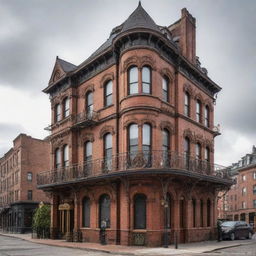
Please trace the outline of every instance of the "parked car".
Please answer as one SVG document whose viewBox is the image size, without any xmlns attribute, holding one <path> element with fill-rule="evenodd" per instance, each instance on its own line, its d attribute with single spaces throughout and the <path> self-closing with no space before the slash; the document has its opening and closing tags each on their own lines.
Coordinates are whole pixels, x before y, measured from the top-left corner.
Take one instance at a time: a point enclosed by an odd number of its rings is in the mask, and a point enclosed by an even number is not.
<svg viewBox="0 0 256 256">
<path fill-rule="evenodd" d="M 226 221 L 221 224 L 222 236 L 223 239 L 229 239 L 233 240 L 243 238 L 251 239 L 253 234 L 253 230 L 251 226 L 244 221 Z"/>
</svg>

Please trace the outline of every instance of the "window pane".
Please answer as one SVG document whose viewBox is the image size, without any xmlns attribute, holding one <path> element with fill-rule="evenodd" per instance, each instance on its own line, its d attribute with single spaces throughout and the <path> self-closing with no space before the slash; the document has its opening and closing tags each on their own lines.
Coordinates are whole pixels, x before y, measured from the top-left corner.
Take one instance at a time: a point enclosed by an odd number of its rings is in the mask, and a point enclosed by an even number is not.
<svg viewBox="0 0 256 256">
<path fill-rule="evenodd" d="M 184 143 L 184 152 L 189 154 L 190 148 L 190 142 L 188 138 L 185 138 Z"/>
<path fill-rule="evenodd" d="M 112 135 L 108 133 L 109 134 L 105 135 L 105 149 L 113 148 L 112 147 Z"/>
<path fill-rule="evenodd" d="M 143 145 L 151 145 L 151 126 L 148 124 L 144 124 L 143 127 Z"/>
<path fill-rule="evenodd" d="M 150 68 L 148 67 L 143 67 L 142 70 L 142 82 L 150 83 L 151 82 L 150 79 L 151 81 L 150 77 L 151 79 L 150 74 Z"/>
<path fill-rule="evenodd" d="M 143 89 L 143 93 L 148 93 L 149 95 L 150 91 L 150 84 L 144 83 L 142 85 Z"/>
<path fill-rule="evenodd" d="M 70 102 L 69 98 L 66 98 L 64 102 L 64 117 L 67 117 L 69 114 L 69 108 Z"/>
<path fill-rule="evenodd" d="M 133 124 L 129 126 L 129 142 L 130 146 L 134 145 L 138 145 L 138 125 L 134 124 Z"/>
<path fill-rule="evenodd" d="M 85 199 L 84 197 L 83 204 L 83 227 L 90 227 L 90 199 L 86 197 Z"/>
<path fill-rule="evenodd" d="M 108 95 L 112 94 L 112 81 L 109 81 L 106 85 L 106 95 Z"/>
<path fill-rule="evenodd" d="M 201 145 L 200 144 L 196 144 L 196 157 L 197 159 L 201 159 Z"/>
<path fill-rule="evenodd" d="M 61 119 L 61 108 L 60 104 L 57 104 L 56 107 L 56 121 L 60 121 Z"/>
<path fill-rule="evenodd" d="M 90 91 L 87 95 L 87 106 L 89 106 L 93 104 L 93 93 L 91 92 Z"/>
<path fill-rule="evenodd" d="M 129 94 L 134 94 L 138 93 L 138 83 L 136 82 L 137 83 L 130 84 L 129 90 Z"/>
<path fill-rule="evenodd" d="M 110 106 L 112 103 L 112 94 L 107 96 L 106 97 L 106 106 Z"/>
<path fill-rule="evenodd" d="M 56 168 L 59 168 L 61 164 L 61 153 L 59 147 L 57 150 L 56 148 L 55 154 L 55 158 Z"/>
<path fill-rule="evenodd" d="M 134 199 L 134 228 L 137 229 L 145 229 L 146 227 L 146 196 L 142 194 L 138 194 L 140 195 L 136 195 Z"/>
<path fill-rule="evenodd" d="M 210 152 L 208 147 L 206 147 L 205 150 L 205 160 L 208 161 L 209 161 L 210 157 Z"/>
<path fill-rule="evenodd" d="M 99 204 L 100 211 L 99 214 L 99 227 L 101 227 L 105 225 L 105 227 L 109 228 L 110 226 L 110 205 L 111 205 L 110 201 L 110 197 L 108 195 L 104 195 L 100 197 Z"/>
<path fill-rule="evenodd" d="M 86 142 L 85 148 L 86 154 L 85 152 L 86 158 L 87 158 L 91 156 L 92 156 L 92 142 L 88 142 L 90 141 Z"/>
<path fill-rule="evenodd" d="M 163 145 L 165 148 L 169 148 L 169 132 L 167 130 L 163 130 L 162 134 L 163 138 Z"/>
<path fill-rule="evenodd" d="M 139 82 L 138 81 L 138 68 L 136 67 L 132 67 L 129 71 L 129 83 Z"/>
</svg>

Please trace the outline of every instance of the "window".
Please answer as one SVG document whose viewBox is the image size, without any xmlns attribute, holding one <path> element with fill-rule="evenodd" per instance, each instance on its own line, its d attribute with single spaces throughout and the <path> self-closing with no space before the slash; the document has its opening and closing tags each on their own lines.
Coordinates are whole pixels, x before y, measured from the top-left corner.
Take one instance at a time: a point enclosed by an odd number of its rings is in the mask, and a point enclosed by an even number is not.
<svg viewBox="0 0 256 256">
<path fill-rule="evenodd" d="M 32 174 L 33 173 L 29 172 L 27 174 L 27 181 L 32 181 Z"/>
<path fill-rule="evenodd" d="M 112 135 L 109 133 L 107 133 L 104 137 L 104 160 L 105 158 L 104 164 L 105 170 L 111 170 L 112 166 Z"/>
<path fill-rule="evenodd" d="M 196 120 L 197 122 L 201 122 L 201 102 L 202 101 L 198 100 L 196 102 Z"/>
<path fill-rule="evenodd" d="M 63 159 L 64 167 L 68 167 L 69 165 L 69 149 L 68 145 L 64 145 L 63 150 Z"/>
<path fill-rule="evenodd" d="M 246 175 L 242 175 L 242 181 L 246 181 Z"/>
<path fill-rule="evenodd" d="M 253 185 L 253 194 L 256 195 L 256 185 Z"/>
<path fill-rule="evenodd" d="M 169 131 L 166 129 L 165 128 L 162 132 L 162 142 L 163 158 L 163 162 L 164 166 L 169 166 L 169 156 L 170 144 L 170 140 Z"/>
<path fill-rule="evenodd" d="M 55 107 L 55 121 L 57 122 L 61 120 L 61 108 L 60 104 L 57 104 Z"/>
<path fill-rule="evenodd" d="M 64 101 L 64 118 L 68 117 L 70 113 L 70 102 L 69 98 L 65 98 Z"/>
<path fill-rule="evenodd" d="M 83 200 L 83 227 L 90 227 L 90 199 L 87 197 L 86 196 Z"/>
<path fill-rule="evenodd" d="M 210 115 L 209 108 L 207 105 L 205 108 L 205 125 L 206 127 L 210 127 L 210 116 L 209 113 Z"/>
<path fill-rule="evenodd" d="M 105 226 L 106 228 L 110 228 L 110 206 L 111 204 L 109 195 L 105 194 L 101 196 L 99 200 L 99 227 Z"/>
<path fill-rule="evenodd" d="M 205 150 L 205 161 L 210 162 L 210 151 L 208 147 L 206 147 Z"/>
<path fill-rule="evenodd" d="M 184 153 L 185 167 L 188 168 L 189 166 L 190 150 L 190 142 L 189 138 L 186 137 L 184 140 Z"/>
<path fill-rule="evenodd" d="M 242 209 L 245 209 L 246 207 L 246 202 L 243 201 L 242 204 Z"/>
<path fill-rule="evenodd" d="M 113 87 L 113 83 L 111 80 L 109 81 L 105 84 L 104 91 L 104 105 L 106 106 L 110 106 L 112 103 L 112 93 Z"/>
<path fill-rule="evenodd" d="M 86 143 L 85 141 L 84 148 L 84 159 L 85 163 L 87 161 L 91 161 L 92 159 L 92 142 L 88 141 Z"/>
<path fill-rule="evenodd" d="M 163 77 L 162 80 L 162 92 L 163 96 L 162 94 L 162 99 L 167 102 L 170 100 L 168 100 L 169 98 L 169 79 L 167 77 Z"/>
<path fill-rule="evenodd" d="M 138 194 L 134 196 L 134 229 L 146 229 L 146 196 L 143 194 Z"/>
<path fill-rule="evenodd" d="M 246 187 L 243 187 L 242 190 L 242 195 L 246 195 Z"/>
<path fill-rule="evenodd" d="M 146 156 L 148 159 L 151 149 L 151 125 L 149 124 L 143 124 L 142 133 L 142 150 L 143 148 L 144 156 Z"/>
<path fill-rule="evenodd" d="M 201 160 L 202 156 L 201 158 L 201 145 L 202 144 L 198 143 L 196 145 L 196 158 L 197 160 Z"/>
<path fill-rule="evenodd" d="M 142 69 L 142 92 L 145 93 L 150 94 L 151 92 L 151 68 L 146 66 L 145 65 Z"/>
<path fill-rule="evenodd" d="M 129 141 L 129 150 L 130 160 L 133 160 L 136 156 L 138 149 L 138 125 L 136 124 L 131 124 L 128 129 L 129 129 L 129 135 L 128 133 Z"/>
<path fill-rule="evenodd" d="M 256 208 L 256 200 L 253 200 L 253 208 Z"/>
<path fill-rule="evenodd" d="M 256 172 L 254 170 L 253 175 L 253 179 L 256 180 Z"/>
<path fill-rule="evenodd" d="M 59 148 L 58 147 L 55 151 L 55 168 L 60 168 L 61 166 L 61 152 Z"/>
<path fill-rule="evenodd" d="M 86 98 L 86 111 L 88 118 L 92 116 L 93 110 L 93 91 L 92 93 L 91 91 L 87 93 Z"/>
<path fill-rule="evenodd" d="M 190 115 L 190 96 L 187 91 L 185 94 L 184 112 L 184 113 L 188 118 Z"/>
<path fill-rule="evenodd" d="M 27 198 L 28 200 L 32 200 L 32 190 L 28 190 L 27 193 Z"/>
<path fill-rule="evenodd" d="M 139 92 L 138 89 L 138 68 L 135 66 L 131 67 L 128 71 L 128 85 L 129 83 L 128 93 L 129 95 L 136 94 Z"/>
</svg>

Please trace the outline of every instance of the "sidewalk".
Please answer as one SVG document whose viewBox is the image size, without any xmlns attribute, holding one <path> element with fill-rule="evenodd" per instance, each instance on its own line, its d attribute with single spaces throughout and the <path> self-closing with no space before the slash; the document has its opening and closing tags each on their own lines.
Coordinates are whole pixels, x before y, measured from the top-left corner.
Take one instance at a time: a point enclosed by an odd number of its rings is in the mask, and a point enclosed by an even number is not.
<svg viewBox="0 0 256 256">
<path fill-rule="evenodd" d="M 100 251 L 109 253 L 113 254 L 134 255 L 145 255 L 149 256 L 158 255 L 178 255 L 188 253 L 201 253 L 208 252 L 220 249 L 255 243 L 255 238 L 252 240 L 222 241 L 223 242 L 209 241 L 200 242 L 196 243 L 180 244 L 179 245 L 178 249 L 175 249 L 174 245 L 170 245 L 169 248 L 161 248 L 163 247 L 153 248 L 133 246 L 107 245 L 103 245 L 95 243 L 81 243 L 67 242 L 63 240 L 39 239 L 32 239 L 30 234 L 20 234 L 0 233 L 0 235 L 12 237 L 21 239 L 35 243 L 48 245 L 52 246 L 56 246 L 72 248 L 85 250 L 96 251 Z"/>
</svg>

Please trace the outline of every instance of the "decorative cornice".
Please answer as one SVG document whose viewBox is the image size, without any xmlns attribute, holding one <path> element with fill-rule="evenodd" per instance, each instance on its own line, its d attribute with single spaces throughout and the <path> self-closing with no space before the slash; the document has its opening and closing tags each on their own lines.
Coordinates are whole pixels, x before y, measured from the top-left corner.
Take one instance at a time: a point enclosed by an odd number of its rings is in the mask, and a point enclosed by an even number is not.
<svg viewBox="0 0 256 256">
<path fill-rule="evenodd" d="M 100 81 L 100 88 L 104 88 L 103 87 L 107 81 L 108 82 L 110 80 L 112 80 L 113 82 L 114 78 L 114 73 L 112 72 L 110 73 L 108 73 L 104 74 Z"/>
<path fill-rule="evenodd" d="M 111 133 L 109 134 L 113 135 L 115 134 L 115 130 L 113 126 L 107 125 L 105 125 L 100 131 L 100 137 L 99 137 L 101 140 L 106 133 Z"/>
</svg>

